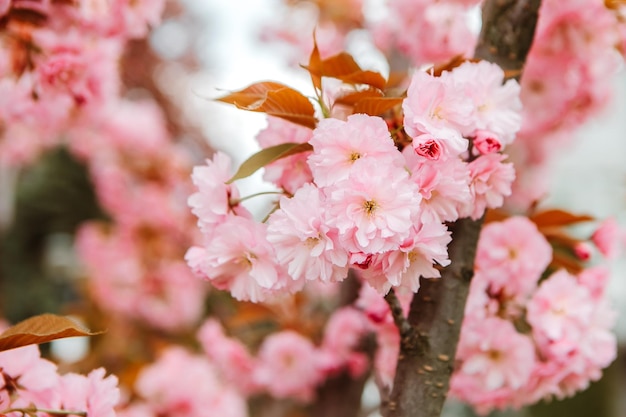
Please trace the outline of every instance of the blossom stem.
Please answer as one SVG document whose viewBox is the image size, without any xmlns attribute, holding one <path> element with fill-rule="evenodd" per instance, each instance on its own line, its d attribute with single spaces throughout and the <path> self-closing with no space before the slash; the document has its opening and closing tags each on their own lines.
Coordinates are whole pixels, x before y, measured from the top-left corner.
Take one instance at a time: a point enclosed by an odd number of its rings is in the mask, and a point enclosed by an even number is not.
<svg viewBox="0 0 626 417">
<path fill-rule="evenodd" d="M 260 192 L 245 196 L 238 199 L 231 200 L 230 203 L 231 207 L 241 203 L 242 202 L 255 197 L 263 195 L 284 195 L 285 193 L 281 191 L 263 191 L 265 192 Z"/>
<path fill-rule="evenodd" d="M 4 415 L 8 413 L 14 412 L 18 412 L 24 415 L 29 415 L 40 412 L 43 413 L 47 413 L 53 415 L 73 415 L 83 417 L 87 417 L 88 413 L 84 411 L 62 410 L 57 410 L 41 408 L 33 407 L 28 407 L 26 408 L 10 408 L 0 411 L 0 415 Z"/>
</svg>

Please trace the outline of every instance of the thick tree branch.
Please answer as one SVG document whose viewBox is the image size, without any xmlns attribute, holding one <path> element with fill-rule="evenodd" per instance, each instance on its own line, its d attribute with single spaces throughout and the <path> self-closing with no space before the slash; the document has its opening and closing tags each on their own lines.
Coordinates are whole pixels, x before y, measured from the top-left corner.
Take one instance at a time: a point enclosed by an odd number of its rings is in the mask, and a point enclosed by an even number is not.
<svg viewBox="0 0 626 417">
<path fill-rule="evenodd" d="M 421 279 L 420 290 L 413 298 L 408 319 L 412 330 L 401 328 L 401 343 L 393 390 L 389 399 L 381 408 L 385 417 L 436 417 L 440 415 L 449 388 L 465 305 L 472 276 L 477 242 L 483 220 L 461 219 L 451 225 L 452 241 L 449 247 L 450 265 L 443 270 L 441 279 Z M 537 20 L 540 0 L 486 0 L 483 7 L 483 26 L 475 57 L 497 63 L 506 70 L 512 71 L 521 70 L 531 46 Z"/>
</svg>

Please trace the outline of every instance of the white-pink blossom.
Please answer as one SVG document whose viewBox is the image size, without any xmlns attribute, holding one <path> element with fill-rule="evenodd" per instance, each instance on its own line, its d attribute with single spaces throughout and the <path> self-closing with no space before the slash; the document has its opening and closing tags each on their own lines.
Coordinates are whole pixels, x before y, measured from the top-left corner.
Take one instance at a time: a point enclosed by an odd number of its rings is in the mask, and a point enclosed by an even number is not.
<svg viewBox="0 0 626 417">
<path fill-rule="evenodd" d="M 238 300 L 262 301 L 274 290 L 289 290 L 286 274 L 276 261 L 274 249 L 266 238 L 266 225 L 244 217 L 232 216 L 215 228 L 213 237 L 208 245 L 204 247 L 193 247 L 187 252 L 186 259 L 194 271 L 210 282 L 218 289 L 227 290 Z"/>
<path fill-rule="evenodd" d="M 409 236 L 414 220 L 419 217 L 419 206 L 421 197 L 414 183 L 409 180 L 405 169 L 392 165 L 382 167 L 378 161 L 369 159 L 363 161 L 351 172 L 349 177 L 326 190 L 330 225 L 338 229 L 342 243 L 348 251 L 372 254 L 397 249 L 404 240 Z"/>
<path fill-rule="evenodd" d="M 308 402 L 314 399 L 316 386 L 321 382 L 324 376 L 324 372 L 321 359 L 316 348 L 310 340 L 291 330 L 287 330 L 269 335 L 261 344 L 257 357 L 257 365 L 254 371 L 253 377 L 256 383 L 267 390 L 270 395 L 279 398 L 293 398 L 303 402 Z"/>
<path fill-rule="evenodd" d="M 465 62 L 451 72 L 457 83 L 464 87 L 464 93 L 472 99 L 474 109 L 472 117 L 473 130 L 486 130 L 492 132 L 504 146 L 512 142 L 521 125 L 521 114 L 522 106 L 520 98 L 520 87 L 517 81 L 511 79 L 504 81 L 505 76 L 504 72 L 497 64 L 484 61 L 477 62 Z"/>
<path fill-rule="evenodd" d="M 247 406 L 242 396 L 232 387 L 219 379 L 214 367 L 206 357 L 194 354 L 179 346 L 166 348 L 155 362 L 144 368 L 140 372 L 135 383 L 135 389 L 139 395 L 146 403 L 154 415 L 168 415 L 174 417 L 199 417 L 208 415 L 217 415 L 227 417 L 247 417 Z"/>
<path fill-rule="evenodd" d="M 106 372 L 102 367 L 91 371 L 87 376 L 74 373 L 69 373 L 61 376 L 59 389 L 60 399 L 59 409 L 71 411 L 80 411 L 84 412 L 91 417 L 115 417 L 116 413 L 115 408 L 118 404 L 120 399 L 120 391 L 118 387 L 118 379 L 113 375 L 105 376 Z"/>
<path fill-rule="evenodd" d="M 282 188 L 293 195 L 300 186 L 313 180 L 311 170 L 307 162 L 307 160 L 311 152 L 302 152 L 276 161 L 269 164 L 264 167 L 264 180 L 271 182 Z M 304 126 L 298 125 L 283 119 L 269 116 L 268 119 L 268 126 L 257 134 L 256 138 L 261 147 L 265 148 L 285 143 L 307 143 L 311 138 L 312 134 L 312 130 Z"/>
<path fill-rule="evenodd" d="M 231 214 L 238 214 L 251 217 L 245 208 L 238 205 L 239 193 L 237 186 L 233 184 L 226 184 L 232 175 L 231 168 L 231 160 L 225 153 L 217 152 L 211 160 L 206 160 L 207 166 L 197 166 L 193 168 L 192 181 L 199 190 L 190 196 L 188 202 L 193 212 L 198 218 L 198 225 L 203 233 L 210 236 L 214 228 Z"/>
<path fill-rule="evenodd" d="M 320 280 L 326 282 L 336 282 L 341 281 L 346 277 L 348 269 L 348 253 L 340 244 L 337 230 L 329 226 L 326 210 L 325 198 L 318 188 L 311 184 L 304 184 L 292 198 L 283 197 L 280 201 L 280 208 L 271 215 L 268 221 L 267 240 L 273 245 L 278 261 L 287 268 L 289 274 L 293 280 Z"/>
<path fill-rule="evenodd" d="M 482 278 L 489 282 L 489 291 L 493 294 L 502 293 L 507 296 L 522 299 L 534 290 L 540 277 L 552 259 L 552 248 L 546 239 L 538 230 L 535 224 L 525 217 L 517 216 L 503 221 L 490 223 L 483 227 L 478 243 L 475 264 L 475 268 Z"/>
<path fill-rule="evenodd" d="M 475 220 L 481 217 L 487 208 L 498 208 L 503 205 L 505 197 L 511 195 L 511 187 L 515 177 L 515 171 L 512 163 L 503 163 L 507 156 L 497 153 L 482 155 L 469 163 L 468 168 L 470 172 L 470 189 L 473 199 L 472 204 L 466 206 L 463 214 L 470 217 Z"/>
<path fill-rule="evenodd" d="M 472 128 L 474 107 L 470 98 L 464 94 L 462 87 L 457 85 L 455 79 L 449 72 L 445 72 L 439 77 L 417 70 L 413 75 L 407 91 L 407 96 L 403 101 L 402 107 L 404 112 L 404 128 L 409 136 L 416 138 L 424 134 L 430 134 L 441 148 L 443 157 L 455 157 L 467 150 L 469 141 L 463 137 L 463 133 Z"/>
<path fill-rule="evenodd" d="M 458 368 L 451 380 L 451 394 L 459 399 L 470 402 L 479 412 L 483 413 L 493 408 L 504 408 L 512 401 L 518 389 L 522 388 L 529 380 L 536 361 L 535 351 L 532 341 L 528 336 L 518 333 L 510 322 L 497 318 L 488 318 L 480 321 L 471 321 L 464 325 L 459 343 L 457 352 Z"/>
<path fill-rule="evenodd" d="M 455 158 L 433 161 L 418 157 L 408 146 L 403 151 L 407 167 L 410 172 L 410 178 L 417 186 L 422 197 L 420 218 L 423 223 L 450 221 L 456 221 L 459 217 L 459 210 L 469 205 L 472 201 L 469 185 L 470 178 L 467 164 L 459 158 Z"/>
<path fill-rule="evenodd" d="M 308 160 L 316 184 L 321 187 L 328 186 L 347 179 L 354 168 L 365 161 L 375 160 L 383 170 L 388 166 L 403 166 L 403 161 L 399 152 L 394 145 L 386 124 L 382 118 L 360 114 L 356 114 L 348 117 L 347 121 L 329 118 L 321 120 L 314 131 L 310 142 L 314 149 Z"/>
<path fill-rule="evenodd" d="M 256 362 L 244 344 L 237 340 L 226 335 L 219 321 L 213 318 L 209 318 L 202 324 L 197 333 L 197 338 L 206 354 L 225 380 L 237 387 L 239 391 L 247 395 L 255 393 L 260 389 L 254 381 L 252 377 Z"/>
</svg>

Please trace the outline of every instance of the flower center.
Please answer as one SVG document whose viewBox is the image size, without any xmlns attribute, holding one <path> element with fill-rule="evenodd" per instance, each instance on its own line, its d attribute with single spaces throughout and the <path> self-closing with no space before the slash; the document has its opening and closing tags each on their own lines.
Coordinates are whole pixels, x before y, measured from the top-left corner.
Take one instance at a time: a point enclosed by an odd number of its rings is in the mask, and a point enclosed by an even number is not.
<svg viewBox="0 0 626 417">
<path fill-rule="evenodd" d="M 365 212 L 368 216 L 372 216 L 378 208 L 379 206 L 377 202 L 373 200 L 368 200 L 363 203 L 363 208 Z"/>
<path fill-rule="evenodd" d="M 357 160 L 361 158 L 361 154 L 357 152 L 352 152 L 350 156 L 350 160 L 351 162 L 355 162 Z"/>
</svg>

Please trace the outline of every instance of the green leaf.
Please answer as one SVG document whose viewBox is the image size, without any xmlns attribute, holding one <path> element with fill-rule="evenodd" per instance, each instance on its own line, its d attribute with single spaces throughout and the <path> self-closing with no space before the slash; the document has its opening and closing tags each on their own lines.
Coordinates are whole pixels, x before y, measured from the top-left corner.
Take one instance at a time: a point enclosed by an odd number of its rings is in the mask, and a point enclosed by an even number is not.
<svg viewBox="0 0 626 417">
<path fill-rule="evenodd" d="M 261 168 L 275 161 L 295 154 L 312 150 L 312 146 L 308 143 L 285 143 L 263 149 L 253 155 L 243 162 L 235 174 L 226 184 L 229 184 L 239 179 L 245 178 L 251 175 Z"/>
<path fill-rule="evenodd" d="M 66 317 L 49 314 L 42 314 L 22 321 L 4 331 L 0 336 L 0 351 L 4 351 L 33 344 L 40 344 L 63 338 L 71 337 L 96 335 L 102 332 L 91 332 L 72 320 Z"/>
</svg>

